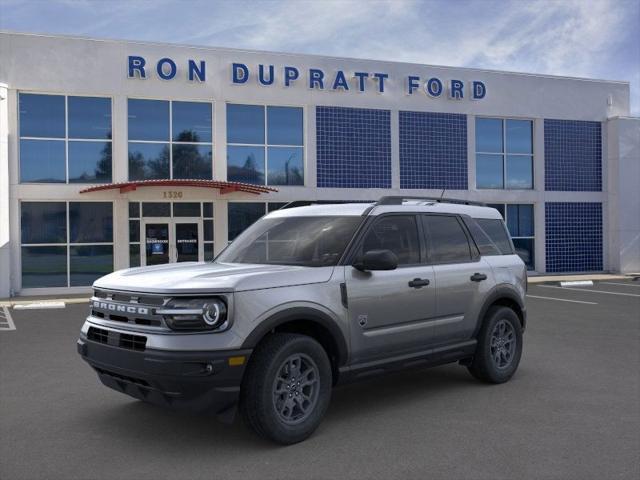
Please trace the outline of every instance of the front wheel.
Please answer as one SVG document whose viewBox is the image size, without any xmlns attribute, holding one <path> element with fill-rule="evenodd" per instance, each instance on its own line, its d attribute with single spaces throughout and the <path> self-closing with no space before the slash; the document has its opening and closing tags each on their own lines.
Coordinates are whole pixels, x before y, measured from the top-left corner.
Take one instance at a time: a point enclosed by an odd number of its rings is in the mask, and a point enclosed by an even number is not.
<svg viewBox="0 0 640 480">
<path fill-rule="evenodd" d="M 472 363 L 468 368 L 470 372 L 475 378 L 491 383 L 504 383 L 512 377 L 517 369 L 521 358 L 523 344 L 522 339 L 522 330 L 519 318 L 513 310 L 507 307 L 496 306 L 489 309 L 477 339 L 478 343 L 476 352 Z"/>
<path fill-rule="evenodd" d="M 276 333 L 268 337 L 258 346 L 253 354 L 242 384 L 240 407 L 246 423 L 261 436 L 282 444 L 290 444 L 300 442 L 310 436 L 320 423 L 329 405 L 332 385 L 331 367 L 327 354 L 321 345 L 313 339 L 304 335 L 285 333 Z"/>
</svg>

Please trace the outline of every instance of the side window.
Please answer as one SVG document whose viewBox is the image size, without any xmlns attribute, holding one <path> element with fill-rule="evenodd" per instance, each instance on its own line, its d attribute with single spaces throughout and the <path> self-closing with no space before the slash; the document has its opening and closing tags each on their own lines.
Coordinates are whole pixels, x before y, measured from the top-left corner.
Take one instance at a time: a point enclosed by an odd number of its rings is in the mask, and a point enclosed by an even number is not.
<svg viewBox="0 0 640 480">
<path fill-rule="evenodd" d="M 398 258 L 398 265 L 416 264 L 420 262 L 420 246 L 416 220 L 415 216 L 411 215 L 393 215 L 377 219 L 372 227 L 367 233 L 363 241 L 362 248 L 362 253 L 372 250 L 385 249 L 392 251 Z"/>
<path fill-rule="evenodd" d="M 506 230 L 503 221 L 498 219 L 477 219 L 476 221 L 483 230 L 499 250 L 501 254 L 505 255 L 512 254 L 513 250 Z"/>
<path fill-rule="evenodd" d="M 469 243 L 466 235 L 457 217 L 453 216 L 427 215 L 422 217 L 428 237 L 429 262 L 434 264 L 445 263 L 462 263 L 471 261 L 471 252 Z"/>
</svg>

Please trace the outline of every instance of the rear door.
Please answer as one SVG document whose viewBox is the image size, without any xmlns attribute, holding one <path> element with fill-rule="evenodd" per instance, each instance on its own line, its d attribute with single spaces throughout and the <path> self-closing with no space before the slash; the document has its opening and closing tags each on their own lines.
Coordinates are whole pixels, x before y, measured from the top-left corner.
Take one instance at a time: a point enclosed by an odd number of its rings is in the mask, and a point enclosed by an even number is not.
<svg viewBox="0 0 640 480">
<path fill-rule="evenodd" d="M 469 339 L 474 333 L 477 322 L 477 315 L 483 300 L 493 284 L 493 276 L 490 266 L 482 260 L 476 247 L 461 219 L 455 215 L 428 215 L 422 215 L 423 228 L 426 233 L 428 262 L 434 267 L 436 289 L 436 314 L 438 321 L 438 327 L 436 333 L 438 343 L 443 344 Z"/>
<path fill-rule="evenodd" d="M 424 349 L 430 344 L 433 329 L 431 323 L 435 315 L 435 296 L 433 268 L 423 263 L 425 255 L 421 240 L 421 227 L 418 216 L 411 214 L 390 214 L 376 218 L 364 234 L 356 250 L 355 259 L 368 250 L 387 249 L 395 253 L 399 261 L 398 269 L 388 271 L 372 271 L 362 272 L 350 266 L 345 266 L 345 274 L 352 347 L 352 358 L 354 362 L 370 360 L 408 351 Z"/>
</svg>

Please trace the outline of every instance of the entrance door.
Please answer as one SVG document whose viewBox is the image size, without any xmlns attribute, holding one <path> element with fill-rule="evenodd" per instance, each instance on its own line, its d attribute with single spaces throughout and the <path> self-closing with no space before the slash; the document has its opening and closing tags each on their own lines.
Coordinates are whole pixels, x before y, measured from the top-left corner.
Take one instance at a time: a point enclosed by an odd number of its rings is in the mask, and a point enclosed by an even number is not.
<svg viewBox="0 0 640 480">
<path fill-rule="evenodd" d="M 179 262 L 204 261 L 202 220 L 198 218 L 181 218 L 177 219 L 167 218 L 156 218 L 152 219 L 143 219 L 143 242 L 144 246 L 141 265 L 154 265 Z"/>
</svg>

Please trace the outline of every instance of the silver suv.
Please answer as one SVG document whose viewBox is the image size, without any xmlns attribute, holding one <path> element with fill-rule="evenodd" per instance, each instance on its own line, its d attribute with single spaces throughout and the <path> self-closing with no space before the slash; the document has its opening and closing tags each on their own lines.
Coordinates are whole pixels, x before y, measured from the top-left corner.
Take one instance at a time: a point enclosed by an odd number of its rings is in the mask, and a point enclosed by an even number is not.
<svg viewBox="0 0 640 480">
<path fill-rule="evenodd" d="M 394 369 L 459 362 L 477 379 L 497 384 L 511 379 L 521 358 L 526 315 L 524 300 L 527 282 L 525 265 L 517 255 L 500 214 L 495 209 L 465 201 L 421 198 L 384 197 L 376 203 L 330 204 L 283 208 L 263 217 L 244 232 L 211 263 L 181 263 L 129 269 L 113 273 L 96 281 L 89 315 L 81 330 L 77 352 L 94 368 L 103 384 L 144 401 L 196 411 L 212 411 L 231 422 L 238 406 L 248 425 L 261 435 L 284 445 L 302 441 L 317 428 L 329 405 L 333 385 Z"/>
</svg>

